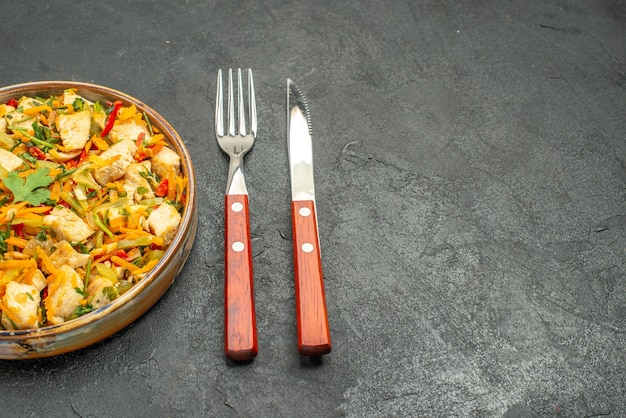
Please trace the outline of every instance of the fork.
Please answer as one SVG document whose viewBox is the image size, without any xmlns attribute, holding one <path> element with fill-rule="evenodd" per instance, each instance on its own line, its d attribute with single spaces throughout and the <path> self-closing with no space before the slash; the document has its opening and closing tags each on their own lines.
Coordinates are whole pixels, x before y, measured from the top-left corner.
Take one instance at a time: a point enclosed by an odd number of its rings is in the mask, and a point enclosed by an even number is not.
<svg viewBox="0 0 626 418">
<path fill-rule="evenodd" d="M 216 137 L 220 147 L 230 158 L 226 193 L 224 202 L 225 252 L 224 269 L 225 275 L 224 298 L 224 321 L 225 326 L 224 345 L 226 356 L 233 361 L 244 361 L 253 359 L 258 354 L 258 348 L 254 294 L 248 196 L 243 170 L 243 157 L 253 146 L 257 133 L 256 103 L 251 69 L 247 70 L 248 86 L 249 132 L 246 129 L 246 115 L 243 94 L 242 71 L 238 69 L 238 90 L 237 110 L 238 132 L 235 128 L 235 121 L 233 93 L 233 69 L 228 69 L 228 131 L 224 132 L 224 111 L 223 107 L 222 70 L 219 69 L 217 79 L 215 122 Z"/>
</svg>

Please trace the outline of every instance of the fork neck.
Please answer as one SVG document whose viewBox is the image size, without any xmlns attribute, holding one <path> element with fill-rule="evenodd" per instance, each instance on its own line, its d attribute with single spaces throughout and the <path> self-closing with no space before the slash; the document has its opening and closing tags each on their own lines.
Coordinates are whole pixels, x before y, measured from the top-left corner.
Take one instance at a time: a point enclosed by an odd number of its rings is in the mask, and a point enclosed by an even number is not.
<svg viewBox="0 0 626 418">
<path fill-rule="evenodd" d="M 243 170 L 243 159 L 241 155 L 236 155 L 230 157 L 226 194 L 233 195 L 243 194 L 247 195 L 248 194 L 246 186 L 245 181 Z"/>
</svg>

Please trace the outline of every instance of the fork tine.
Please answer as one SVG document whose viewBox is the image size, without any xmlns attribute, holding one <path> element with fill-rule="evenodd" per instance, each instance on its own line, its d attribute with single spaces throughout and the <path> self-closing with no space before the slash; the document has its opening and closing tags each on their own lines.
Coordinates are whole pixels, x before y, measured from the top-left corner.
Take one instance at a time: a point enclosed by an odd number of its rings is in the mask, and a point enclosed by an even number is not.
<svg viewBox="0 0 626 418">
<path fill-rule="evenodd" d="M 257 132 L 257 123 L 256 102 L 254 88 L 253 78 L 251 69 L 248 69 L 248 88 L 249 98 L 250 120 L 250 131 L 255 139 Z"/>
<path fill-rule="evenodd" d="M 239 129 L 239 134 L 243 136 L 247 135 L 246 134 L 245 115 L 245 108 L 243 100 L 242 74 L 240 67 L 238 70 L 238 107 Z"/>
<path fill-rule="evenodd" d="M 216 99 L 215 114 L 215 128 L 217 136 L 224 136 L 224 126 L 223 103 L 223 99 L 222 76 L 222 70 L 220 69 L 218 70 L 217 85 Z"/>
<path fill-rule="evenodd" d="M 236 132 L 235 131 L 234 103 L 233 90 L 233 78 L 232 69 L 229 69 L 228 84 L 228 111 L 229 135 L 234 136 Z"/>
</svg>

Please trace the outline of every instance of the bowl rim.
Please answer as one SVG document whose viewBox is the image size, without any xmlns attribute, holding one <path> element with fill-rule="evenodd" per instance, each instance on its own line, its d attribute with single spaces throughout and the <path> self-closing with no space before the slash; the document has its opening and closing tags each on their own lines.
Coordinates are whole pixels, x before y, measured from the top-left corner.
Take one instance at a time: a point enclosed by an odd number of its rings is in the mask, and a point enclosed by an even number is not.
<svg viewBox="0 0 626 418">
<path fill-rule="evenodd" d="M 60 334 L 76 331 L 133 304 L 137 296 L 153 285 L 164 271 L 168 264 L 182 249 L 188 239 L 194 240 L 197 218 L 195 205 L 196 196 L 195 172 L 190 154 L 182 138 L 166 119 L 143 101 L 113 88 L 87 82 L 53 80 L 49 81 L 36 81 L 0 87 L 0 102 L 3 103 L 11 97 L 54 95 L 62 94 L 65 89 L 76 88 L 77 94 L 89 100 L 120 100 L 126 105 L 134 104 L 138 110 L 146 113 L 151 123 L 164 133 L 168 143 L 174 147 L 181 160 L 181 168 L 187 179 L 187 188 L 186 199 L 178 231 L 162 257 L 154 268 L 141 280 L 121 296 L 108 304 L 82 316 L 57 325 L 50 325 L 36 329 L 18 330 L 0 330 L 0 342 L 18 342 L 22 340 L 55 337 Z M 112 327 L 113 331 L 99 339 L 103 339 L 121 330 L 145 313 L 163 295 L 158 295 L 153 303 L 131 320 L 118 327 Z M 90 343 L 70 348 L 62 352 L 72 351 L 96 342 L 92 340 Z M 180 272 L 188 256 L 184 253 L 182 263 L 177 269 L 175 276 Z M 170 282 L 163 293 L 169 288 Z M 193 236 L 187 236 L 191 232 Z"/>
</svg>

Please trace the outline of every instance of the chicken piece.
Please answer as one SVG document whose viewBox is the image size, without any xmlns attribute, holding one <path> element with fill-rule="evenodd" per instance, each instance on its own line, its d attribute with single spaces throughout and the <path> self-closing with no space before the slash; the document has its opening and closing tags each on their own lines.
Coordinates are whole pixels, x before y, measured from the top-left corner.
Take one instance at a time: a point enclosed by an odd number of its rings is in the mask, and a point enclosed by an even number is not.
<svg viewBox="0 0 626 418">
<path fill-rule="evenodd" d="M 137 147 L 134 141 L 124 139 L 114 144 L 107 150 L 102 153 L 99 157 L 105 160 L 113 159 L 115 157 L 120 156 L 115 161 L 96 170 L 94 176 L 98 183 L 103 186 L 110 182 L 121 178 L 124 174 L 127 168 L 134 160 L 134 154 L 137 150 Z"/>
<path fill-rule="evenodd" d="M 176 152 L 171 149 L 167 147 L 163 147 L 158 153 L 151 158 L 153 172 L 157 174 L 160 178 L 166 178 L 170 169 L 177 176 L 180 172 L 180 157 Z"/>
<path fill-rule="evenodd" d="M 5 104 L 1 104 L 0 107 L 0 132 L 6 132 L 6 129 L 8 125 L 7 119 L 4 117 L 8 114 L 14 111 L 16 109 L 12 106 L 10 106 Z"/>
<path fill-rule="evenodd" d="M 72 242 L 82 242 L 92 235 L 95 231 L 91 226 L 86 223 L 77 215 L 69 209 L 62 207 L 55 207 L 50 213 L 43 218 L 43 224 L 49 227 L 54 231 L 55 235 L 58 240 L 64 240 Z"/>
<path fill-rule="evenodd" d="M 166 246 L 171 243 L 182 218 L 174 206 L 169 204 L 161 204 L 159 207 L 151 212 L 148 218 L 148 224 L 150 229 L 153 234 L 163 239 Z"/>
<path fill-rule="evenodd" d="M 106 217 L 108 224 L 110 230 L 115 233 L 119 231 L 121 227 L 126 227 L 127 223 L 128 213 L 127 208 L 123 206 L 119 207 L 114 207 L 106 210 Z"/>
<path fill-rule="evenodd" d="M 124 188 L 128 196 L 133 196 L 135 201 L 138 202 L 143 199 L 153 198 L 155 196 L 149 181 L 140 174 L 143 173 L 150 173 L 150 161 L 145 161 L 147 162 L 137 163 L 133 162 L 128 166 L 124 176 Z"/>
<path fill-rule="evenodd" d="M 13 112 L 8 112 L 5 118 L 8 126 L 23 128 L 28 130 L 32 130 L 32 125 L 37 119 L 33 116 L 24 114 L 23 111 L 24 110 L 43 104 L 42 103 L 32 98 L 28 97 L 22 97 L 18 102 L 17 108 Z"/>
<path fill-rule="evenodd" d="M 18 102 L 18 106 L 17 107 L 22 109 L 23 110 L 24 110 L 44 104 L 44 103 L 34 98 L 26 96 L 22 96 L 19 100 Z"/>
<path fill-rule="evenodd" d="M 38 328 L 41 321 L 40 302 L 40 293 L 35 286 L 11 281 L 5 286 L 5 293 L 2 299 L 2 303 L 6 311 L 2 312 L 2 317 L 1 322 L 5 329 L 13 330 L 14 329 L 34 329 Z"/>
<path fill-rule="evenodd" d="M 63 265 L 67 265 L 73 268 L 85 266 L 88 262 L 90 255 L 88 254 L 82 254 L 78 252 L 66 241 L 61 241 L 55 245 L 56 247 L 55 251 L 51 253 L 49 257 L 53 265 L 58 268 Z"/>
<path fill-rule="evenodd" d="M 0 166 L 8 171 L 14 171 L 23 165 L 23 161 L 21 158 L 7 150 L 0 148 Z"/>
<path fill-rule="evenodd" d="M 84 110 L 66 114 L 59 114 L 57 118 L 56 122 L 63 145 L 66 151 L 71 151 L 82 150 L 88 141 L 90 136 L 91 120 L 91 114 L 89 110 Z"/>
<path fill-rule="evenodd" d="M 20 128 L 28 130 L 32 130 L 32 125 L 35 120 L 33 117 L 16 110 L 6 115 L 5 119 L 7 123 L 7 129 L 14 128 Z"/>
<path fill-rule="evenodd" d="M 128 140 L 136 142 L 139 136 L 143 134 L 147 137 L 149 133 L 146 127 L 142 124 L 138 123 L 133 119 L 129 119 L 122 122 L 119 122 L 114 125 L 108 135 L 115 142 L 123 140 Z"/>
<path fill-rule="evenodd" d="M 73 269 L 66 265 L 62 265 L 57 271 L 48 287 L 48 295 L 44 301 L 48 322 L 53 325 L 60 324 L 71 318 L 83 297 L 76 289 L 83 289 L 84 285 L 83 281 L 78 273 Z"/>
<path fill-rule="evenodd" d="M 87 289 L 87 291 L 91 305 L 95 309 L 99 308 L 109 303 L 118 297 L 118 292 L 113 283 L 110 279 L 97 275 L 90 279 Z"/>
<path fill-rule="evenodd" d="M 66 90 L 63 94 L 63 104 L 67 106 L 72 106 L 76 100 L 82 100 L 86 105 L 90 106 L 94 105 L 92 104 L 94 103 L 77 94 L 72 90 Z"/>
</svg>

